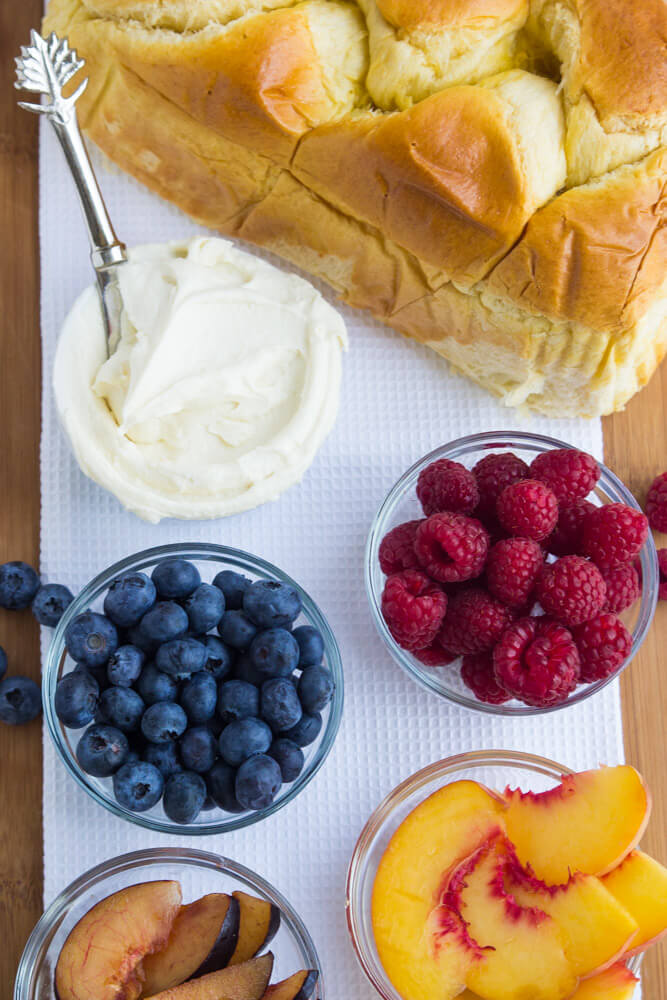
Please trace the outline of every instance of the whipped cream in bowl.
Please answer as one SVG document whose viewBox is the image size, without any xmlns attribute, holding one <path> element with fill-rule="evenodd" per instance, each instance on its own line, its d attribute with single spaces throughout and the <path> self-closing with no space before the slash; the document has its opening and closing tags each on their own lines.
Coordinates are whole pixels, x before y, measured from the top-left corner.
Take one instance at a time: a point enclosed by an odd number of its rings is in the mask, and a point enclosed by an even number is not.
<svg viewBox="0 0 667 1000">
<path fill-rule="evenodd" d="M 120 342 L 109 359 L 97 292 L 92 286 L 78 297 L 64 323 L 56 352 L 54 384 L 57 409 L 81 469 L 139 516 L 155 523 L 163 517 L 206 519 L 237 513 L 274 499 L 302 477 L 334 423 L 339 403 L 342 353 L 347 343 L 344 321 L 312 285 L 216 238 L 195 238 L 187 241 L 137 247 L 118 273 L 124 308 Z"/>
</svg>

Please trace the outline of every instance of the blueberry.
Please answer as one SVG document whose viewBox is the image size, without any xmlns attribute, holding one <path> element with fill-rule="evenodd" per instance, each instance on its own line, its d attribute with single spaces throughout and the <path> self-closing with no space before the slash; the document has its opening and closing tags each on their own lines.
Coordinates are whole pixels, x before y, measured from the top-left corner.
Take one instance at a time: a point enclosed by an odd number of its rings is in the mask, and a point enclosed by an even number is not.
<svg viewBox="0 0 667 1000">
<path fill-rule="evenodd" d="M 194 592 L 201 582 L 201 578 L 198 570 L 191 562 L 178 558 L 165 559 L 155 567 L 151 575 L 152 580 L 161 599 L 172 600 L 185 598 Z"/>
<path fill-rule="evenodd" d="M 179 686 L 177 680 L 161 671 L 151 662 L 144 667 L 136 683 L 136 689 L 147 706 L 160 702 L 176 701 L 178 694 Z"/>
<path fill-rule="evenodd" d="M 298 723 L 302 715 L 302 707 L 297 692 L 291 679 L 278 677 L 270 679 L 263 684 L 260 693 L 260 716 L 271 728 L 275 733 L 290 729 Z"/>
<path fill-rule="evenodd" d="M 59 584 L 47 584 L 40 587 L 32 602 L 32 612 L 39 624 L 50 627 L 56 626 L 67 608 L 74 599 L 73 595 L 67 587 Z"/>
<path fill-rule="evenodd" d="M 299 658 L 298 667 L 303 670 L 306 667 L 319 665 L 322 661 L 324 653 L 324 642 L 321 634 L 319 630 L 309 625 L 304 625 L 296 628 L 292 633 L 299 647 L 300 654 Z"/>
<path fill-rule="evenodd" d="M 42 707 L 40 690 L 38 686 L 33 680 L 23 676 L 4 677 L 0 684 L 0 722 L 12 725 L 21 725 L 35 719 L 41 712 Z"/>
<path fill-rule="evenodd" d="M 210 770 L 217 757 L 217 742 L 212 732 L 206 726 L 195 726 L 187 730 L 182 737 L 180 743 L 180 754 L 183 765 L 186 769 L 200 773 L 204 773 Z"/>
<path fill-rule="evenodd" d="M 301 747 L 308 746 L 316 740 L 322 727 L 322 719 L 319 713 L 310 714 L 304 712 L 299 722 L 293 727 L 282 734 L 284 737 L 289 739 Z"/>
<path fill-rule="evenodd" d="M 235 782 L 235 795 L 240 805 L 249 810 L 257 810 L 264 809 L 272 804 L 282 784 L 282 777 L 279 765 L 273 758 L 263 754 L 258 754 L 243 762 L 237 772 Z"/>
<path fill-rule="evenodd" d="M 186 824 L 194 822 L 201 811 L 207 796 L 207 789 L 205 781 L 200 775 L 189 770 L 171 775 L 166 781 L 164 791 L 163 806 L 165 813 L 169 819 L 178 824 Z"/>
<path fill-rule="evenodd" d="M 61 677 L 57 685 L 54 700 L 54 706 L 56 714 L 61 722 L 69 728 L 76 729 L 84 727 L 93 721 L 98 707 L 100 692 L 98 683 L 88 671 L 78 669 Z"/>
<path fill-rule="evenodd" d="M 240 680 L 243 680 L 258 687 L 263 683 L 265 678 L 257 669 L 253 663 L 249 653 L 243 653 L 238 656 L 234 669 L 234 677 Z"/>
<path fill-rule="evenodd" d="M 137 812 L 144 812 L 153 807 L 161 798 L 164 786 L 164 780 L 159 770 L 152 764 L 142 761 L 124 764 L 114 775 L 113 780 L 114 794 L 119 804 L 129 810 Z"/>
<path fill-rule="evenodd" d="M 299 776 L 303 769 L 305 758 L 302 749 L 289 739 L 283 738 L 275 739 L 269 750 L 269 754 L 278 764 L 280 768 L 283 782 L 288 783 L 293 782 Z"/>
<path fill-rule="evenodd" d="M 34 568 L 22 561 L 13 561 L 0 565 L 0 607 L 10 610 L 18 610 L 25 609 L 30 605 L 40 586 L 40 579 Z"/>
<path fill-rule="evenodd" d="M 111 725 L 126 733 L 134 731 L 139 728 L 145 709 L 144 702 L 138 693 L 132 689 L 121 687 L 109 687 L 101 694 L 99 706 L 102 718 Z"/>
<path fill-rule="evenodd" d="M 260 632 L 252 642 L 249 652 L 250 658 L 258 673 L 265 679 L 272 677 L 288 677 L 296 667 L 299 659 L 299 647 L 291 633 L 281 628 L 275 628 Z"/>
<path fill-rule="evenodd" d="M 298 695 L 305 713 L 313 714 L 319 712 L 331 701 L 335 687 L 332 676 L 325 668 L 318 666 L 310 666 L 305 669 L 299 679 L 297 687 Z"/>
<path fill-rule="evenodd" d="M 259 627 L 265 629 L 290 625 L 294 622 L 301 612 L 301 599 L 292 586 L 276 581 L 264 580 L 253 583 L 244 596 L 243 609 L 249 618 Z"/>
<path fill-rule="evenodd" d="M 155 665 L 161 670 L 179 680 L 186 680 L 194 673 L 202 671 L 207 657 L 206 648 L 201 642 L 189 637 L 172 640 L 160 646 L 155 656 Z"/>
<path fill-rule="evenodd" d="M 146 655 L 137 647 L 130 645 L 123 645 L 118 648 L 107 664 L 107 676 L 110 683 L 120 687 L 130 687 L 139 678 Z"/>
<path fill-rule="evenodd" d="M 107 616 L 118 626 L 125 628 L 138 624 L 147 611 L 156 603 L 156 587 L 146 574 L 139 572 L 132 572 L 116 579 L 111 583 L 104 600 L 104 610 Z"/>
<path fill-rule="evenodd" d="M 197 724 L 207 722 L 215 714 L 218 696 L 217 684 L 213 676 L 205 671 L 201 671 L 193 675 L 191 679 L 184 684 L 179 699 L 181 705 L 185 710 L 190 723 Z"/>
<path fill-rule="evenodd" d="M 176 743 L 174 742 L 168 742 L 166 743 L 151 743 L 147 744 L 142 753 L 143 760 L 157 767 L 165 779 L 178 771 L 182 770 Z"/>
<path fill-rule="evenodd" d="M 93 665 L 89 665 L 81 663 L 76 665 L 73 672 L 76 673 L 86 673 L 94 678 L 98 685 L 100 692 L 104 690 L 109 686 L 109 682 L 107 674 L 107 664 Z"/>
<path fill-rule="evenodd" d="M 203 669 L 212 675 L 216 680 L 220 680 L 227 676 L 231 671 L 233 663 L 232 651 L 218 638 L 212 635 L 205 635 L 201 640 L 207 651 L 207 659 Z"/>
<path fill-rule="evenodd" d="M 225 602 L 225 606 L 227 610 L 238 610 L 242 608 L 244 595 L 251 585 L 250 579 L 243 575 L 231 570 L 223 570 L 217 574 L 213 581 L 214 586 L 221 590 L 224 596 Z"/>
<path fill-rule="evenodd" d="M 221 733 L 218 744 L 222 759 L 231 766 L 239 766 L 243 761 L 256 754 L 266 753 L 270 746 L 272 741 L 272 733 L 267 724 L 256 718 L 248 718 L 229 723 Z"/>
<path fill-rule="evenodd" d="M 184 601 L 183 606 L 188 616 L 191 631 L 203 634 L 217 626 L 225 610 L 225 600 L 221 590 L 211 584 L 203 583 Z"/>
<path fill-rule="evenodd" d="M 124 764 L 128 762 L 129 748 L 127 737 L 117 728 L 107 725 L 92 725 L 84 732 L 79 741 L 76 751 L 76 757 L 82 769 L 89 774 L 96 777 L 109 777 Z"/>
<path fill-rule="evenodd" d="M 98 666 L 106 663 L 116 650 L 119 644 L 117 631 L 113 623 L 104 615 L 89 610 L 77 616 L 68 626 L 65 633 L 65 641 L 68 652 L 74 660 L 85 665 Z"/>
<path fill-rule="evenodd" d="M 143 617 L 140 624 L 140 631 L 148 642 L 159 645 L 176 639 L 184 635 L 188 627 L 188 619 L 185 610 L 179 605 L 172 601 L 162 601 L 155 604 Z"/>
<path fill-rule="evenodd" d="M 225 643 L 235 649 L 243 651 L 247 650 L 258 631 L 256 626 L 238 609 L 225 612 L 218 626 L 219 635 Z"/>
<path fill-rule="evenodd" d="M 187 727 L 187 715 L 181 706 L 172 702 L 160 702 L 148 707 L 144 713 L 141 723 L 141 730 L 146 739 L 151 742 L 160 743 L 176 740 L 183 734 Z"/>
<path fill-rule="evenodd" d="M 244 807 L 239 804 L 235 795 L 235 784 L 236 770 L 225 763 L 221 760 L 217 760 L 205 776 L 209 794 L 216 805 L 223 810 L 230 813 L 240 813 L 244 811 Z"/>
<path fill-rule="evenodd" d="M 7 656 L 4 648 L 0 645 L 0 681 L 6 673 L 7 669 Z"/>
<path fill-rule="evenodd" d="M 259 693 L 256 687 L 240 680 L 231 680 L 223 683 L 219 688 L 218 711 L 222 722 L 226 724 L 243 719 L 257 716 L 259 709 Z"/>
</svg>

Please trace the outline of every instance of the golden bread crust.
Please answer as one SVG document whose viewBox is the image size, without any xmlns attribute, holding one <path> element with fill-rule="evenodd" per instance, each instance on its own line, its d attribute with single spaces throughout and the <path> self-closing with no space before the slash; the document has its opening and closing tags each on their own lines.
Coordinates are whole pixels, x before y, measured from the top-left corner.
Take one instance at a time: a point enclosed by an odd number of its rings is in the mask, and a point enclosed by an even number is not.
<svg viewBox="0 0 667 1000">
<path fill-rule="evenodd" d="M 457 0 L 422 0 L 418 4 L 412 0 L 377 0 L 378 9 L 388 22 L 398 28 L 413 29 L 422 26 L 454 27 L 479 22 L 489 22 L 493 20 L 507 20 L 520 17 L 526 8 L 525 0 Z"/>
</svg>

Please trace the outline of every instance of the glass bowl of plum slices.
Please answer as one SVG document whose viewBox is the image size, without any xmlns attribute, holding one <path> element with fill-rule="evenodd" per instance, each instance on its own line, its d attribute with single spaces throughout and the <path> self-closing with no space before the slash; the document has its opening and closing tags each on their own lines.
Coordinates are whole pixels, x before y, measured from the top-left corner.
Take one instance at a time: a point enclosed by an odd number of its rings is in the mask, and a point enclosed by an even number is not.
<svg viewBox="0 0 667 1000">
<path fill-rule="evenodd" d="M 528 716 L 554 711 L 580 702 L 603 689 L 631 662 L 645 638 L 655 612 L 659 583 L 656 549 L 646 519 L 633 495 L 612 471 L 583 451 L 556 439 L 527 433 L 502 431 L 463 437 L 423 457 L 398 480 L 380 507 L 368 536 L 365 563 L 366 586 L 375 626 L 394 659 L 419 684 L 443 698 L 468 709 L 505 716 Z"/>
</svg>

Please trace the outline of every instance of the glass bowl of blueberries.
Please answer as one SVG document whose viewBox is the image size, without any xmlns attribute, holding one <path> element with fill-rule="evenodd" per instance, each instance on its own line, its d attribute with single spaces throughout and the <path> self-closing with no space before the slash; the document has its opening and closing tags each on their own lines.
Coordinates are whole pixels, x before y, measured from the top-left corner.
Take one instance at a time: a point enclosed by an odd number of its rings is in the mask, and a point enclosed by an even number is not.
<svg viewBox="0 0 667 1000">
<path fill-rule="evenodd" d="M 42 695 L 49 732 L 68 771 L 94 800 L 116 815 L 154 831 L 190 835 L 218 834 L 242 828 L 269 816 L 296 797 L 321 768 L 336 738 L 343 707 L 343 671 L 338 644 L 323 614 L 306 592 L 279 568 L 243 551 L 214 544 L 194 543 L 154 547 L 118 562 L 92 580 L 66 610 L 54 634 L 44 670 Z"/>
</svg>

